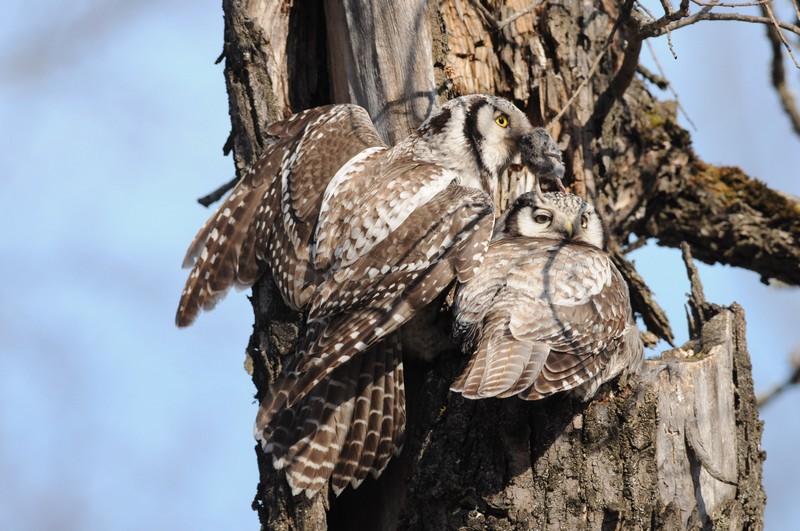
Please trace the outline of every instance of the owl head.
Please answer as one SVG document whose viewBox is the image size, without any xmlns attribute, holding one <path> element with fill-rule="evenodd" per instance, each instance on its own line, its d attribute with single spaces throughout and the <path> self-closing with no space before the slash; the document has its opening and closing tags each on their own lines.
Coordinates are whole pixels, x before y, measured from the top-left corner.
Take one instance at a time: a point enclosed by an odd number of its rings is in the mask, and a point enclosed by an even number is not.
<svg viewBox="0 0 800 531">
<path fill-rule="evenodd" d="M 414 148 L 420 158 L 433 161 L 456 172 L 461 178 L 461 184 L 484 190 L 492 197 L 498 177 L 512 164 L 524 164 L 537 175 L 560 179 L 564 172 L 560 149 L 544 129 L 533 127 L 524 113 L 508 100 L 490 95 L 478 94 L 460 97 L 450 100 L 431 114 L 412 137 L 415 144 Z"/>
<path fill-rule="evenodd" d="M 576 195 L 562 192 L 551 192 L 539 194 L 530 192 L 518 197 L 498 224 L 497 236 L 503 235 L 542 238 L 553 240 L 581 243 L 604 250 L 606 245 L 606 236 L 602 220 L 592 205 Z"/>
</svg>

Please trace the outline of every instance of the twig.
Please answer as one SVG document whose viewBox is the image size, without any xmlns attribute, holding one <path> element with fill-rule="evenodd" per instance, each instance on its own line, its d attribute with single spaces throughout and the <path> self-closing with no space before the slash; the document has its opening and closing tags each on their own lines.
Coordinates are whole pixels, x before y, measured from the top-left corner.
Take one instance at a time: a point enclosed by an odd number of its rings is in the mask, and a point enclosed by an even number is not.
<svg viewBox="0 0 800 531">
<path fill-rule="evenodd" d="M 713 2 L 705 2 L 698 0 L 691 0 L 691 2 L 695 4 L 700 6 L 711 7 L 720 7 L 735 8 L 742 7 L 757 6 L 765 4 L 772 0 L 760 0 L 752 2 L 731 3 Z"/>
<path fill-rule="evenodd" d="M 788 116 L 796 133 L 800 135 L 800 113 L 797 108 L 795 98 L 788 86 L 786 78 L 783 62 L 781 41 L 788 47 L 783 35 L 775 24 L 767 26 L 767 34 L 772 50 L 771 79 L 773 85 L 778 95 L 785 112 Z M 762 12 L 772 13 L 766 4 L 762 6 Z"/>
<path fill-rule="evenodd" d="M 490 26 L 491 31 L 495 31 L 500 28 L 498 28 L 498 21 L 494 17 L 491 12 L 478 1 L 473 1 L 472 3 L 475 10 L 482 19 L 484 23 Z"/>
<path fill-rule="evenodd" d="M 675 51 L 674 46 L 672 40 L 671 32 L 669 28 L 667 28 L 666 31 L 668 46 L 673 58 L 677 60 L 677 54 Z"/>
<path fill-rule="evenodd" d="M 681 0 L 680 6 L 678 10 L 673 10 L 668 2 L 662 2 L 666 15 L 642 27 L 640 30 L 643 37 L 654 35 L 659 35 L 664 33 L 659 33 L 662 29 L 667 28 L 672 23 L 685 18 L 689 13 L 690 0 Z"/>
<path fill-rule="evenodd" d="M 532 3 L 527 7 L 508 17 L 498 22 L 497 23 L 498 29 L 500 29 L 521 17 L 527 14 L 540 5 L 544 4 L 544 0 L 539 0 Z"/>
<path fill-rule="evenodd" d="M 217 201 L 223 196 L 231 189 L 235 186 L 239 179 L 239 177 L 235 177 L 218 188 L 212 192 L 202 197 L 197 199 L 198 203 L 206 207 L 210 206 L 212 204 Z"/>
<path fill-rule="evenodd" d="M 762 12 L 765 12 L 768 16 L 772 23 L 778 36 L 785 47 L 789 55 L 792 59 L 794 63 L 796 68 L 800 69 L 800 65 L 794 55 L 790 45 L 786 40 L 785 37 L 781 31 L 777 21 L 769 5 L 770 4 L 762 4 Z"/>
<path fill-rule="evenodd" d="M 672 54 L 674 59 L 677 59 L 677 55 L 675 52 L 672 40 L 670 31 L 667 31 L 667 38 L 669 49 Z M 646 6 L 637 0 L 637 4 L 653 21 L 657 20 L 654 14 L 646 8 Z M 662 5 L 666 14 L 668 15 L 674 12 L 674 11 L 667 0 L 662 1 Z M 651 51 L 652 54 L 652 48 Z"/>
<path fill-rule="evenodd" d="M 659 75 L 652 72 L 641 64 L 637 66 L 637 72 L 646 80 L 653 84 L 661 90 L 667 90 L 669 86 L 669 81 L 665 78 Z"/>
<path fill-rule="evenodd" d="M 674 10 L 668 0 L 661 0 L 666 15 L 641 27 L 640 31 L 645 37 L 667 35 L 671 53 L 677 58 L 671 42 L 671 31 L 704 20 L 715 20 L 738 21 L 763 24 L 767 26 L 767 33 L 773 51 L 772 68 L 772 81 L 784 109 L 789 118 L 796 133 L 800 135 L 800 116 L 794 96 L 788 86 L 782 60 L 782 47 L 786 49 L 796 68 L 800 70 L 800 64 L 782 30 L 786 30 L 800 36 L 800 25 L 790 24 L 778 21 L 770 5 L 771 0 L 757 0 L 741 2 L 727 2 L 696 0 L 682 1 L 680 10 Z M 763 17 L 751 16 L 738 13 L 719 13 L 710 11 L 715 7 L 732 8 L 748 7 L 759 6 Z M 688 2 L 702 7 L 699 13 L 688 15 Z M 798 22 L 800 22 L 800 1 L 791 0 Z M 692 126 L 696 129 L 688 115 L 681 106 L 676 94 L 672 90 L 679 108 Z M 649 42 L 648 47 L 663 76 L 663 72 Z M 639 4 L 641 9 L 653 19 L 654 17 L 645 7 Z"/>
<path fill-rule="evenodd" d="M 668 81 L 666 89 L 667 91 L 668 89 L 675 99 L 678 109 L 683 115 L 692 128 L 697 132 L 697 127 L 691 119 L 688 113 L 682 105 L 679 97 L 677 93 Z M 657 56 L 649 40 L 646 41 L 647 46 L 662 79 L 667 80 L 662 66 L 659 61 Z"/>
<path fill-rule="evenodd" d="M 497 31 L 521 17 L 529 13 L 537 7 L 543 4 L 545 0 L 537 0 L 525 8 L 517 12 L 502 20 L 498 21 L 489 10 L 477 1 L 473 2 L 473 5 L 475 9 L 484 21 L 486 23 L 490 26 L 491 31 Z M 459 5 L 457 1 L 456 9 L 463 16 L 459 10 Z"/>
<path fill-rule="evenodd" d="M 689 321 L 689 326 L 690 332 L 699 332 L 702 328 L 703 324 L 720 311 L 718 306 L 707 302 L 704 295 L 702 285 L 698 271 L 693 261 L 689 245 L 685 241 L 680 244 L 683 259 L 690 282 L 691 292 L 688 303 L 691 311 L 691 318 Z"/>
<path fill-rule="evenodd" d="M 709 12 L 701 12 L 673 22 L 666 26 L 655 31 L 647 36 L 658 36 L 662 35 L 668 31 L 672 31 L 702 21 L 736 21 L 763 24 L 773 24 L 769 17 L 762 17 L 745 15 L 734 13 L 719 13 Z M 781 28 L 800 36 L 800 27 L 795 25 L 777 21 L 777 25 Z"/>
<path fill-rule="evenodd" d="M 625 246 L 621 250 L 622 254 L 628 254 L 647 245 L 647 238 L 637 238 L 635 241 Z"/>
<path fill-rule="evenodd" d="M 796 347 L 793 352 L 789 357 L 791 365 L 793 366 L 793 371 L 787 379 L 781 384 L 777 386 L 767 393 L 762 395 L 757 398 L 757 406 L 760 408 L 766 405 L 776 398 L 776 397 L 796 384 L 800 383 L 800 347 Z"/>
</svg>

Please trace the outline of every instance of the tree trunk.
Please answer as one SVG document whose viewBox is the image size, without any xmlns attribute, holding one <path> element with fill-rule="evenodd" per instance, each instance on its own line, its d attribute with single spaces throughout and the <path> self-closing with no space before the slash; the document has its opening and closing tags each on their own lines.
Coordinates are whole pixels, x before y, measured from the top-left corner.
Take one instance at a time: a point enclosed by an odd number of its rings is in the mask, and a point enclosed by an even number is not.
<svg viewBox="0 0 800 531">
<path fill-rule="evenodd" d="M 367 108 L 385 139 L 392 143 L 418 125 L 434 105 L 454 95 L 481 92 L 506 96 L 527 112 L 533 123 L 546 124 L 576 95 L 563 117 L 550 130 L 563 148 L 568 171 L 564 183 L 597 205 L 611 231 L 613 256 L 630 283 L 634 307 L 654 335 L 671 340 L 670 324 L 620 249 L 633 233 L 675 246 L 686 240 L 700 259 L 740 265 L 793 284 L 800 284 L 800 226 L 792 200 L 754 183 L 737 169 L 706 166 L 691 150 L 689 134 L 677 125 L 674 106 L 655 100 L 635 75 L 641 42 L 629 1 L 623 6 L 569 0 L 530 8 L 528 0 L 501 2 L 353 0 L 270 2 L 254 0 L 224 0 L 226 77 L 232 124 L 231 145 L 239 169 L 251 164 L 262 149 L 264 125 L 302 109 L 333 102 L 355 102 Z M 408 425 L 405 449 L 377 481 L 369 479 L 357 490 L 347 489 L 338 499 L 325 492 L 311 500 L 292 496 L 284 479 L 257 448 L 261 479 L 254 504 L 265 529 L 602 529 L 762 528 L 765 498 L 761 482 L 761 426 L 755 404 L 741 308 L 713 308 L 697 300 L 693 342 L 647 362 L 640 376 L 620 386 L 610 385 L 588 406 L 560 396 L 532 404 L 517 399 L 469 401 L 447 390 L 466 361 L 454 351 L 431 364 L 406 359 Z M 248 348 L 258 399 L 264 394 L 293 345 L 302 317 L 286 310 L 268 277 L 254 287 L 255 329 Z M 529 183 L 512 174 L 495 199 L 499 208 Z M 766 232 L 753 233 L 747 215 L 763 218 Z M 751 248 L 763 241 L 770 243 L 753 259 Z M 602 53 L 597 71 L 591 66 Z"/>
</svg>

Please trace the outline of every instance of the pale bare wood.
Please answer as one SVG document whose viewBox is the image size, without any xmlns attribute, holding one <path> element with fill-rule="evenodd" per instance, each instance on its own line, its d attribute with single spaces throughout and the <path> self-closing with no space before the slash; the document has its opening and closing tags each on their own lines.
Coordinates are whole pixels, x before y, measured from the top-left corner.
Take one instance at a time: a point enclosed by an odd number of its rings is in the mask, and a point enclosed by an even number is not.
<svg viewBox="0 0 800 531">
<path fill-rule="evenodd" d="M 733 313 L 726 310 L 704 326 L 701 341 L 696 344 L 664 353 L 661 360 L 646 361 L 642 377 L 642 385 L 652 385 L 658 398 L 657 404 L 656 457 L 659 493 L 665 504 L 674 502 L 680 510 L 682 526 L 688 526 L 692 514 L 698 511 L 701 522 L 726 508 L 726 504 L 736 500 L 737 466 L 736 414 L 734 404 L 733 373 L 734 366 Z"/>
<path fill-rule="evenodd" d="M 385 141 L 392 145 L 420 125 L 438 102 L 434 78 L 432 54 L 432 35 L 428 23 L 428 3 L 424 0 L 411 0 L 403 2 L 373 2 L 369 0 L 325 0 L 325 10 L 327 21 L 330 74 L 333 103 L 357 103 L 366 108 Z"/>
</svg>

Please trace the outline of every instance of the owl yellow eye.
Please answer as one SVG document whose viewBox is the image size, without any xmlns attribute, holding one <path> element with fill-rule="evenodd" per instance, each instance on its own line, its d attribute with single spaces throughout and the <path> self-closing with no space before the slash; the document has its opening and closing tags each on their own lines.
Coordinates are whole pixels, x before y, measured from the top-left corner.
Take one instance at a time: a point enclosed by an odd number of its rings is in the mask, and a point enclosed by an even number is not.
<svg viewBox="0 0 800 531">
<path fill-rule="evenodd" d="M 509 121 L 508 116 L 504 114 L 499 114 L 495 119 L 496 124 L 503 128 L 504 128 L 508 127 L 509 123 Z"/>
<path fill-rule="evenodd" d="M 588 216 L 584 214 L 584 215 L 581 216 L 581 227 L 582 229 L 586 229 L 588 225 Z"/>
</svg>

